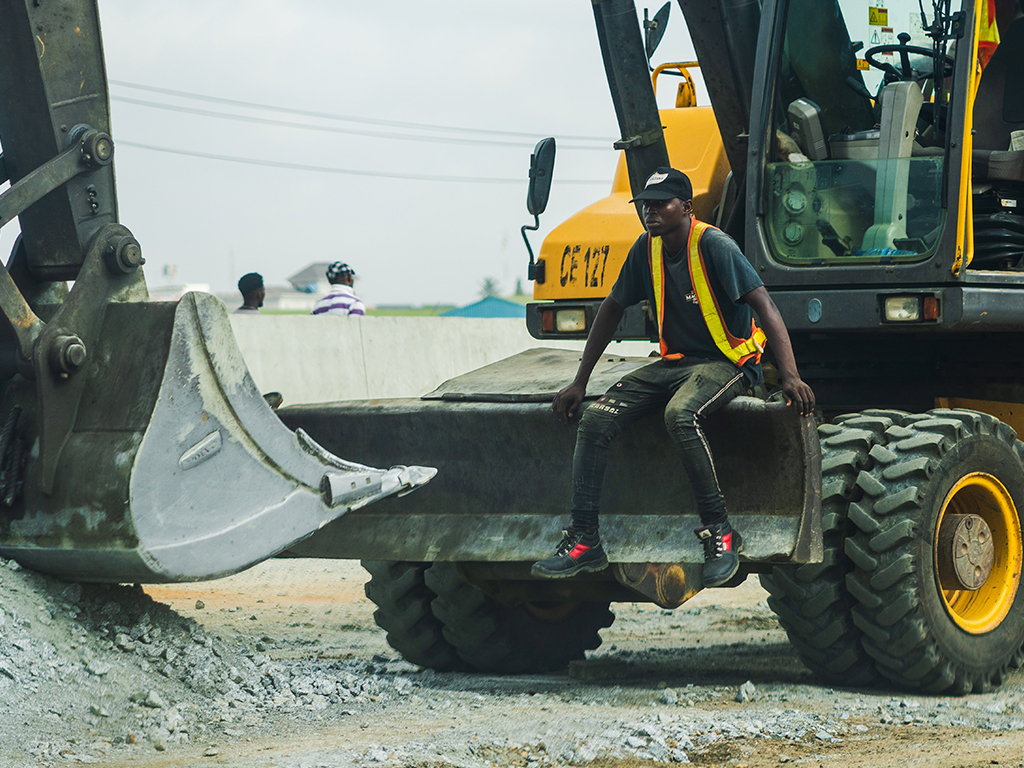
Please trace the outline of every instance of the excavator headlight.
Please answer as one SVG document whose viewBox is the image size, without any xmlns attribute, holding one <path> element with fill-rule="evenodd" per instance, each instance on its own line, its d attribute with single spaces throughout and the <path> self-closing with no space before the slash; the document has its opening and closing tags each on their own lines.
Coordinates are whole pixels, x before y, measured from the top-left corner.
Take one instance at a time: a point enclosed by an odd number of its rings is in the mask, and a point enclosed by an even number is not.
<svg viewBox="0 0 1024 768">
<path fill-rule="evenodd" d="M 891 322 L 914 322 L 921 320 L 921 313 L 920 296 L 887 296 L 884 301 L 884 312 L 885 320 Z"/>
<path fill-rule="evenodd" d="M 578 308 L 574 309 L 561 309 L 556 311 L 555 324 L 557 332 L 568 333 L 577 333 L 586 331 L 587 327 L 586 320 L 586 314 L 584 308 Z"/>
</svg>

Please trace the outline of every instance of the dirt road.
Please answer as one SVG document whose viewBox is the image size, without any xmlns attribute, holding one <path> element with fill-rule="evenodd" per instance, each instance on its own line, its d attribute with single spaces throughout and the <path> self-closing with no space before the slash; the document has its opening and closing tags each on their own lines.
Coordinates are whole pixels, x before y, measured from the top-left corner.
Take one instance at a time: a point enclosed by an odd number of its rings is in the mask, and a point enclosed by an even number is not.
<svg viewBox="0 0 1024 768">
<path fill-rule="evenodd" d="M 792 651 L 755 578 L 735 589 L 706 591 L 674 613 L 645 604 L 615 604 L 616 623 L 602 632 L 603 645 L 563 674 L 509 677 L 437 673 L 407 664 L 388 646 L 362 590 L 367 574 L 354 562 L 275 560 L 231 578 L 209 583 L 145 588 L 70 585 L 0 563 L 0 765 L 53 767 L 79 763 L 117 767 L 324 768 L 383 766 L 406 768 L 600 766 L 631 768 L 679 762 L 754 768 L 792 763 L 810 766 L 1024 766 L 1024 675 L 1015 672 L 997 693 L 961 698 L 914 696 L 894 690 L 831 689 L 815 683 Z"/>
<path fill-rule="evenodd" d="M 1024 684 L 1024 675 L 1015 674 L 998 693 L 964 699 L 908 696 L 898 691 L 833 690 L 816 685 L 798 661 L 765 601 L 766 594 L 753 577 L 738 589 L 706 591 L 675 613 L 644 604 L 618 604 L 615 624 L 603 632 L 603 646 L 562 676 L 504 678 L 420 672 L 399 662 L 372 621 L 373 605 L 363 596 L 364 571 L 353 562 L 277 560 L 235 577 L 212 583 L 146 589 L 149 594 L 202 624 L 210 633 L 262 643 L 272 658 L 285 661 L 311 657 L 352 660 L 412 682 L 407 691 L 386 694 L 360 708 L 327 709 L 310 718 L 305 712 L 274 714 L 238 737 L 186 746 L 156 762 L 153 753 L 137 755 L 118 764 L 184 766 L 342 766 L 357 763 L 410 766 L 591 764 L 606 766 L 658 765 L 675 758 L 706 765 L 773 766 L 789 762 L 811 765 L 938 766 L 1024 765 Z M 749 702 L 737 703 L 737 692 L 748 679 L 755 689 Z"/>
</svg>

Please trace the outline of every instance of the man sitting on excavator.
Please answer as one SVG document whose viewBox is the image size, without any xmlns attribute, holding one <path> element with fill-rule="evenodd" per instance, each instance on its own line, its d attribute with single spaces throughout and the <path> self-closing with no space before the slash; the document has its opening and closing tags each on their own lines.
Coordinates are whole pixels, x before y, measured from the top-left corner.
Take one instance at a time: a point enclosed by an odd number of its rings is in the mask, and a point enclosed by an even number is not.
<svg viewBox="0 0 1024 768">
<path fill-rule="evenodd" d="M 626 308 L 647 299 L 657 315 L 661 359 L 628 374 L 582 414 L 573 460 L 572 521 L 553 557 L 534 563 L 532 574 L 553 579 L 603 569 L 609 564 L 598 533 L 599 500 L 611 439 L 629 425 L 658 407 L 665 407 L 664 420 L 693 488 L 702 527 L 694 531 L 705 547 L 704 587 L 725 585 L 737 573 L 743 538 L 730 526 L 708 443 L 702 431 L 702 419 L 762 380 L 760 359 L 766 340 L 772 345 L 787 405 L 795 405 L 803 417 L 811 416 L 814 406 L 814 392 L 799 376 L 786 326 L 764 285 L 731 236 L 692 217 L 692 183 L 684 173 L 664 166 L 649 177 L 643 191 L 630 202 L 641 201 L 647 230 L 633 245 L 613 288 L 598 310 L 574 381 L 555 396 L 552 409 L 563 423 L 569 423 L 581 405 L 591 372 L 613 336 Z M 753 321 L 755 311 L 764 326 L 764 332 Z"/>
</svg>

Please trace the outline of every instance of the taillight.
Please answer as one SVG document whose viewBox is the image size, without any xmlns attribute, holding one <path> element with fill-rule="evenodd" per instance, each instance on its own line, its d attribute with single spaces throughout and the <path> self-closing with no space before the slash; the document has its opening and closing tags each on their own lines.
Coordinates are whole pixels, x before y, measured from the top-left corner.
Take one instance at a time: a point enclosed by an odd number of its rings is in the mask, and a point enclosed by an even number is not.
<svg viewBox="0 0 1024 768">
<path fill-rule="evenodd" d="M 554 311 L 550 309 L 541 311 L 541 330 L 544 332 L 553 332 L 555 326 Z"/>
</svg>

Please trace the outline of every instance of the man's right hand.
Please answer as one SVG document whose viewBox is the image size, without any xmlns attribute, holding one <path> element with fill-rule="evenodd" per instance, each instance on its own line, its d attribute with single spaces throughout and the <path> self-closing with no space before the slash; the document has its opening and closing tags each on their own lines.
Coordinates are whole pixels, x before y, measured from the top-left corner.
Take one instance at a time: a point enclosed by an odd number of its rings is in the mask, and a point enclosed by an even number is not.
<svg viewBox="0 0 1024 768">
<path fill-rule="evenodd" d="M 573 383 L 559 391 L 553 399 L 552 409 L 559 420 L 564 424 L 568 424 L 575 415 L 586 394 L 586 386 L 573 382 Z"/>
</svg>

